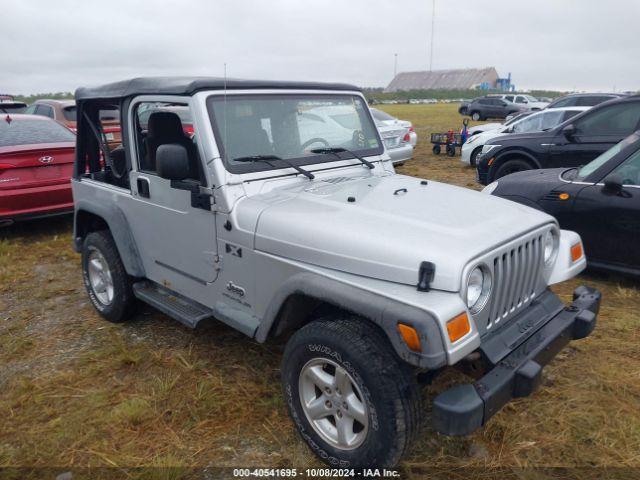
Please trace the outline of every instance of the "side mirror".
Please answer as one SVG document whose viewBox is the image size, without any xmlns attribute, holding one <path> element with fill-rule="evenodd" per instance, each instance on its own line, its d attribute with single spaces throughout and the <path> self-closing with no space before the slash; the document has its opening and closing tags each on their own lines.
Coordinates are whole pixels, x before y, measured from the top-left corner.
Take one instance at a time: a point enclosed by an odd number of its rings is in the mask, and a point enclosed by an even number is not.
<svg viewBox="0 0 640 480">
<path fill-rule="evenodd" d="M 189 163 L 188 152 L 184 146 L 177 144 L 165 144 L 158 147 L 156 153 L 156 168 L 158 173 L 161 177 L 166 179 L 180 181 L 190 177 L 191 173 Z"/>
<path fill-rule="evenodd" d="M 570 124 L 565 126 L 562 130 L 563 135 L 568 139 L 572 138 L 576 133 L 577 129 L 576 128 L 573 124 Z"/>
<path fill-rule="evenodd" d="M 603 193 L 610 195 L 617 195 L 621 193 L 623 188 L 622 182 L 622 178 L 617 175 L 612 175 L 604 179 Z"/>
</svg>

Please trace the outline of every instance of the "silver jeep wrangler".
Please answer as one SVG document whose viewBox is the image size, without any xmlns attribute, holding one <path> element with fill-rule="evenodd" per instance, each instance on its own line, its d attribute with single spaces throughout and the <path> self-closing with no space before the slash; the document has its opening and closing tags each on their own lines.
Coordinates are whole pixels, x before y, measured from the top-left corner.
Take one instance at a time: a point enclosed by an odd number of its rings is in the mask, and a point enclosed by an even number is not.
<svg viewBox="0 0 640 480">
<path fill-rule="evenodd" d="M 568 341 L 585 337 L 594 329 L 601 293 L 583 286 L 575 290 L 572 305 L 565 306 L 547 286 L 575 276 L 587 266 L 578 234 L 560 230 L 553 217 L 518 204 L 458 187 L 396 174 L 360 90 L 351 85 L 196 78 L 140 78 L 77 91 L 78 131 L 73 190 L 75 205 L 74 245 L 81 254 L 84 282 L 93 305 L 108 321 L 121 322 L 130 317 L 140 300 L 194 329 L 204 319 L 216 318 L 261 343 L 284 334 L 288 339 L 282 363 L 282 386 L 288 409 L 303 439 L 322 460 L 339 467 L 394 466 L 409 448 L 423 421 L 418 380 L 454 364 L 476 373 L 468 384 L 455 386 L 436 397 L 428 421 L 435 431 L 449 435 L 466 435 L 481 427 L 512 398 L 530 395 L 540 383 L 542 369 Z M 120 111 L 119 123 L 105 122 L 104 112 Z"/>
</svg>

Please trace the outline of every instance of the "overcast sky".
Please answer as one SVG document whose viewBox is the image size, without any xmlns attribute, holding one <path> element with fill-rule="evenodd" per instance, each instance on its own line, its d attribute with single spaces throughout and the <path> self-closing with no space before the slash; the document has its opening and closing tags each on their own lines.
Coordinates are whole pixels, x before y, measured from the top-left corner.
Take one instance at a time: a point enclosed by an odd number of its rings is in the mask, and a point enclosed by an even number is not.
<svg viewBox="0 0 640 480">
<path fill-rule="evenodd" d="M 0 92 L 20 94 L 72 90 L 81 85 L 93 85 L 140 75 L 222 75 L 225 61 L 229 77 L 250 78 L 343 81 L 363 86 L 386 86 L 393 77 L 394 53 L 398 53 L 398 71 L 426 70 L 429 64 L 432 0 L 112 0 L 105 1 L 59 0 L 2 0 L 0 30 Z M 436 0 L 433 69 L 495 66 L 502 77 L 511 72 L 517 87 L 599 91 L 640 89 L 640 70 L 637 20 L 640 16 L 640 0 Z"/>
</svg>

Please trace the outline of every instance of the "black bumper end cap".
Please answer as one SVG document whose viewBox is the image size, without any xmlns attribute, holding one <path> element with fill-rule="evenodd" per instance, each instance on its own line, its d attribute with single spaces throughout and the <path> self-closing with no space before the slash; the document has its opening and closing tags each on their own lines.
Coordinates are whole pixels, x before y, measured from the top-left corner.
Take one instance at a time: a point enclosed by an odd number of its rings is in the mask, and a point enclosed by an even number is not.
<svg viewBox="0 0 640 480">
<path fill-rule="evenodd" d="M 595 327 L 596 323 L 596 315 L 594 312 L 587 310 L 582 310 L 575 318 L 572 331 L 572 336 L 574 340 L 581 339 L 586 337 L 590 335 L 593 331 Z"/>
<path fill-rule="evenodd" d="M 432 421 L 434 429 L 438 432 L 445 435 L 468 435 L 482 426 L 484 415 L 484 403 L 473 385 L 469 384 L 456 386 L 442 393 L 435 398 L 433 404 Z"/>
<path fill-rule="evenodd" d="M 542 378 L 542 366 L 533 360 L 529 360 L 516 371 L 514 381 L 513 397 L 525 397 L 530 395 L 537 389 L 541 382 Z"/>
</svg>

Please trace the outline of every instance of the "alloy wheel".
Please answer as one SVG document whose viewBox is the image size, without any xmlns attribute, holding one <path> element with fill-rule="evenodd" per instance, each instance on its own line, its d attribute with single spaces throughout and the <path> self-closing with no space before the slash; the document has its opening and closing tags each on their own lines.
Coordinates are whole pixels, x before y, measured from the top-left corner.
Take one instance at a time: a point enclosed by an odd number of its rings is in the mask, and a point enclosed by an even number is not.
<svg viewBox="0 0 640 480">
<path fill-rule="evenodd" d="M 302 408 L 312 428 L 324 439 L 336 448 L 344 450 L 353 450 L 363 443 L 367 435 L 369 423 L 369 410 L 360 389 L 351 375 L 345 369 L 329 359 L 323 358 L 314 358 L 305 364 L 300 372 L 299 381 L 299 394 Z"/>
</svg>

